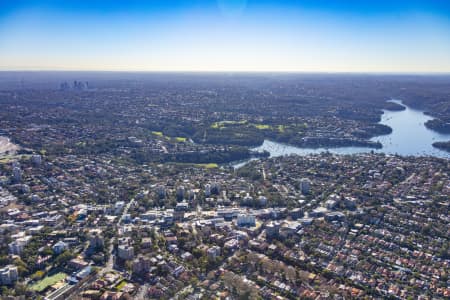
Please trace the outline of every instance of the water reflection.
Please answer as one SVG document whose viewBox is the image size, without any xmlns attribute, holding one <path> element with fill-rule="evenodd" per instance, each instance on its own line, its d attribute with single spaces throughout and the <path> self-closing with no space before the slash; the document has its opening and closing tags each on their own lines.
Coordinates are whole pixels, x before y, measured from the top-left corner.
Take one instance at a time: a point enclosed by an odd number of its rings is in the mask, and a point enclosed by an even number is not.
<svg viewBox="0 0 450 300">
<path fill-rule="evenodd" d="M 373 141 L 379 141 L 383 144 L 383 149 L 375 149 L 360 147 L 319 148 L 314 149 L 310 148 L 300 148 L 267 140 L 260 146 L 252 149 L 258 151 L 269 151 L 271 157 L 275 157 L 292 154 L 302 155 L 315 154 L 326 152 L 337 154 L 350 154 L 374 152 L 392 154 L 422 156 L 433 156 L 445 158 L 450 158 L 450 153 L 434 148 L 431 144 L 437 141 L 446 141 L 450 140 L 450 134 L 440 134 L 425 127 L 425 122 L 433 118 L 425 115 L 423 111 L 412 109 L 405 105 L 400 100 L 391 100 L 391 101 L 405 106 L 405 110 L 401 111 L 389 111 L 385 110 L 380 122 L 380 124 L 387 125 L 393 129 L 391 134 L 376 137 L 371 139 Z M 232 165 L 237 169 L 242 166 L 249 161 Z"/>
</svg>

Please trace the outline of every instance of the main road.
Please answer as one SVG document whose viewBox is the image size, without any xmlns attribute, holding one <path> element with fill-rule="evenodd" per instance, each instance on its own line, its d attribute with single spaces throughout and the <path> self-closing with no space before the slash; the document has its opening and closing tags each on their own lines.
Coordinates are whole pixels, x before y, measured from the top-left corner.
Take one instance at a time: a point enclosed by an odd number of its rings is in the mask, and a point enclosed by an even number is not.
<svg viewBox="0 0 450 300">
<path fill-rule="evenodd" d="M 114 244 L 116 237 L 113 237 L 110 242 L 108 252 L 110 255 L 108 261 L 106 265 L 99 274 L 101 276 L 113 270 L 114 259 L 113 250 Z M 133 197 L 126 205 L 123 210 L 115 225 L 114 226 L 116 230 L 116 233 L 119 233 L 119 229 L 124 217 L 128 212 L 129 208 L 130 209 L 131 205 L 134 205 L 135 200 Z"/>
</svg>

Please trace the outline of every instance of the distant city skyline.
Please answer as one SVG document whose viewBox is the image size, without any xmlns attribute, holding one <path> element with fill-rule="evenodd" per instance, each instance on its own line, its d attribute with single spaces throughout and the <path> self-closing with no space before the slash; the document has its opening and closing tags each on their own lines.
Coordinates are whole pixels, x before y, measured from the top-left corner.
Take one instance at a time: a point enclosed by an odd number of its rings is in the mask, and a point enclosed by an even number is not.
<svg viewBox="0 0 450 300">
<path fill-rule="evenodd" d="M 390 1 L 285 0 L 275 1 L 230 0 L 204 1 L 197 0 L 151 1 L 82 1 L 30 0 L 0 1 L 0 70 L 147 71 L 307 72 L 410 73 L 450 73 L 450 2 L 441 0 L 429 1 L 410 0 Z"/>
</svg>

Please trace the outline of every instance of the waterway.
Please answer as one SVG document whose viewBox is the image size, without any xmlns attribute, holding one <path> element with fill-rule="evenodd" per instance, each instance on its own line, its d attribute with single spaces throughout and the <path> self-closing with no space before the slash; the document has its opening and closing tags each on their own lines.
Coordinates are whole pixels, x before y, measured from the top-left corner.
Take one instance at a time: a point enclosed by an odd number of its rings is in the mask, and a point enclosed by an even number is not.
<svg viewBox="0 0 450 300">
<path fill-rule="evenodd" d="M 399 100 L 389 100 L 404 106 L 406 110 L 398 111 L 394 111 L 384 110 L 380 123 L 388 126 L 392 128 L 392 133 L 387 135 L 379 136 L 373 138 L 370 140 L 382 142 L 383 147 L 380 149 L 374 149 L 362 147 L 315 148 L 301 148 L 272 141 L 266 139 L 261 146 L 251 149 L 258 151 L 268 151 L 271 157 L 275 157 L 293 154 L 301 155 L 318 154 L 325 152 L 337 154 L 353 154 L 373 152 L 377 153 L 396 154 L 406 156 L 432 156 L 444 158 L 450 158 L 450 153 L 434 148 L 431 144 L 437 141 L 446 141 L 450 140 L 450 134 L 441 134 L 429 129 L 425 126 L 425 122 L 433 118 L 427 115 L 422 111 L 413 109 L 405 105 Z M 233 164 L 233 167 L 238 168 L 246 164 L 250 160 Z"/>
</svg>

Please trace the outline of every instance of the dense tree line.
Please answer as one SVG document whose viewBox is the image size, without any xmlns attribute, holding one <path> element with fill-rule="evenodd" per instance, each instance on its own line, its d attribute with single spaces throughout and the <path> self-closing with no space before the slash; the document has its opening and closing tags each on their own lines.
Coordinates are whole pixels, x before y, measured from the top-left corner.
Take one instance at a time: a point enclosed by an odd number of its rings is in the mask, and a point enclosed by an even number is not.
<svg viewBox="0 0 450 300">
<path fill-rule="evenodd" d="M 450 141 L 445 141 L 447 142 L 436 142 L 432 144 L 433 146 L 434 147 L 439 149 L 442 150 L 449 152 L 450 152 Z"/>
</svg>

